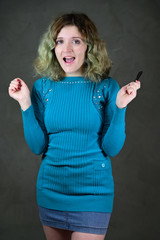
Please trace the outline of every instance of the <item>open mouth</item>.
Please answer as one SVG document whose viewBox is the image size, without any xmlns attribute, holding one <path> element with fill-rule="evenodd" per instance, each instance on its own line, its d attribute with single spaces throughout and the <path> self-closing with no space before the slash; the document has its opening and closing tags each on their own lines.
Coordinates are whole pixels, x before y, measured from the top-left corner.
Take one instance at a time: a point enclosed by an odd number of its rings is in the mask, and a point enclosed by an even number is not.
<svg viewBox="0 0 160 240">
<path fill-rule="evenodd" d="M 65 63 L 72 63 L 75 59 L 75 57 L 64 57 L 63 59 Z"/>
</svg>

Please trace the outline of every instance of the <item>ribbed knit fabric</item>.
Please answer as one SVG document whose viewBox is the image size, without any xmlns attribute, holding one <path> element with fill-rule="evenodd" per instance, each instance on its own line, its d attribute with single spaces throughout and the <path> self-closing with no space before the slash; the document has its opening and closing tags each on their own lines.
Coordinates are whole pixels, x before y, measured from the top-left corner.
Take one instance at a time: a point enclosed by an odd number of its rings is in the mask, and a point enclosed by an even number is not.
<svg viewBox="0 0 160 240">
<path fill-rule="evenodd" d="M 32 91 L 32 104 L 26 111 L 22 111 L 25 138 L 32 151 L 36 154 L 43 154 L 37 181 L 37 200 L 39 205 L 51 209 L 69 211 L 83 211 L 106 212 L 111 212 L 113 207 L 114 187 L 111 164 L 109 156 L 115 156 L 121 149 L 125 140 L 125 109 L 119 109 L 115 104 L 116 97 L 119 87 L 115 79 L 109 78 L 98 83 L 95 83 L 81 77 L 67 77 L 59 81 L 53 81 L 47 78 L 40 79 L 35 82 Z"/>
</svg>

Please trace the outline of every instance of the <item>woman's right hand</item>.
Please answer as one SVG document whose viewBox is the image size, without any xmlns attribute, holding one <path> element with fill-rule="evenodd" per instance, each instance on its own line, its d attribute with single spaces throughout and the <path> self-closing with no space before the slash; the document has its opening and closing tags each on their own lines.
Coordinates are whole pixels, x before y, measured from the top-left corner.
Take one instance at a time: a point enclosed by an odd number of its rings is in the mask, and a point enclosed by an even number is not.
<svg viewBox="0 0 160 240">
<path fill-rule="evenodd" d="M 8 91 L 10 96 L 11 97 L 17 101 L 18 101 L 23 111 L 24 111 L 28 108 L 29 108 L 31 104 L 31 100 L 29 88 L 28 87 L 23 80 L 19 78 L 15 78 L 15 79 L 11 81 L 9 87 Z"/>
</svg>

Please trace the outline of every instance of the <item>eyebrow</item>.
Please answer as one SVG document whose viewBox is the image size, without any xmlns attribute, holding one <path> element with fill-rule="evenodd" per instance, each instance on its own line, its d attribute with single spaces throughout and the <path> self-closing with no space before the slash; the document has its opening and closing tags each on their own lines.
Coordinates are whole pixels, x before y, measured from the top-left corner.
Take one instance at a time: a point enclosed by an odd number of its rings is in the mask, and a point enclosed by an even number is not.
<svg viewBox="0 0 160 240">
<path fill-rule="evenodd" d="M 82 40 L 82 38 L 80 37 L 70 37 L 73 39 L 77 39 L 77 38 Z M 58 39 L 63 39 L 63 37 L 57 37 L 59 38 L 55 38 Z"/>
</svg>

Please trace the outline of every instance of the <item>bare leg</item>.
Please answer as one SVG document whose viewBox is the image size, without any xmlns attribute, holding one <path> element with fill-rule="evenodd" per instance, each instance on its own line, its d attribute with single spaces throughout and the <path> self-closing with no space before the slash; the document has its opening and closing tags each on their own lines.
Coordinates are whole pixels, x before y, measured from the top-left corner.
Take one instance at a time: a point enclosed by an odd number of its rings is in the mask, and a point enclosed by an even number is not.
<svg viewBox="0 0 160 240">
<path fill-rule="evenodd" d="M 55 228 L 54 228 L 46 226 L 43 225 L 43 227 L 47 240 L 71 240 L 71 236 L 72 232 L 71 231 Z"/>
<path fill-rule="evenodd" d="M 106 235 L 93 234 L 85 233 L 77 232 L 73 232 L 71 238 L 71 240 L 104 240 L 105 236 Z"/>
</svg>

